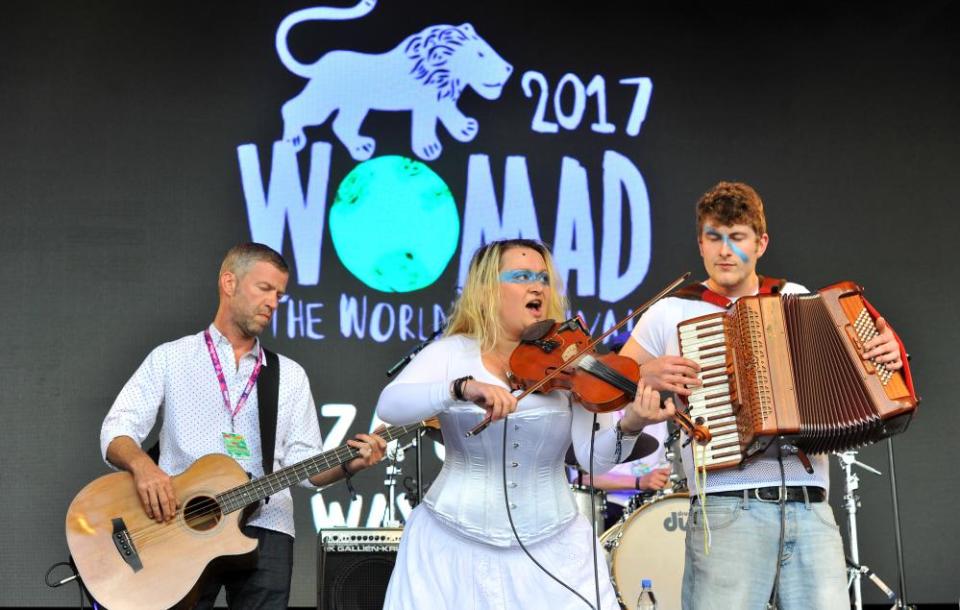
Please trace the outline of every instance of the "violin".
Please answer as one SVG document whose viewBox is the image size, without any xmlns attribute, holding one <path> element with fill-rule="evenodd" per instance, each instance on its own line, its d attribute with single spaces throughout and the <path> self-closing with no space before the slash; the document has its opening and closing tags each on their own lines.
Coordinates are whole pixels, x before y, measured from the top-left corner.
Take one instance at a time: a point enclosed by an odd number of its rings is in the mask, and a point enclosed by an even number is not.
<svg viewBox="0 0 960 610">
<path fill-rule="evenodd" d="M 578 317 L 558 323 L 553 320 L 544 320 L 528 326 L 521 335 L 519 344 L 510 356 L 508 377 L 514 387 L 523 391 L 518 400 L 535 391 L 548 392 L 558 388 L 568 390 L 588 410 L 595 413 L 603 413 L 616 410 L 635 399 L 640 372 L 639 364 L 631 358 L 612 353 L 600 355 L 594 349 L 597 344 L 672 291 L 686 279 L 689 272 L 676 280 L 651 300 L 598 338 L 592 340 L 582 318 Z M 692 439 L 701 444 L 709 442 L 711 434 L 702 421 L 694 421 L 685 413 L 677 411 L 673 419 Z M 490 422 L 489 416 L 466 435 L 472 436 L 483 430 Z"/>
<path fill-rule="evenodd" d="M 520 343 L 511 355 L 510 364 L 513 381 L 519 389 L 526 389 L 560 367 L 561 372 L 539 387 L 539 391 L 546 392 L 560 388 L 568 390 L 583 407 L 592 413 L 605 413 L 619 409 L 633 400 L 637 394 L 640 366 L 634 359 L 614 353 L 598 354 L 592 350 L 582 349 L 591 342 L 583 320 L 579 316 L 561 323 L 547 320 L 532 325 L 525 330 Z M 685 413 L 678 411 L 673 418 L 697 443 L 709 442 L 711 435 L 702 422 L 694 422 Z M 579 357 L 571 367 L 564 358 L 564 352 L 569 356 L 579 352 Z"/>
</svg>

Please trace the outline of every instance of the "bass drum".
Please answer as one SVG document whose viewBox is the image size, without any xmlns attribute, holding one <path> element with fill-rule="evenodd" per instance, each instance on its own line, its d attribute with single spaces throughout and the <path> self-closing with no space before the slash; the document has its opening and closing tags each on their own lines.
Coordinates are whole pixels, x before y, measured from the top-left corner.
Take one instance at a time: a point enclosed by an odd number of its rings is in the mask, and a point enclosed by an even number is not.
<svg viewBox="0 0 960 610">
<path fill-rule="evenodd" d="M 600 541 L 607 555 L 614 584 L 622 605 L 627 608 L 634 608 L 639 595 L 642 579 L 651 579 L 658 610 L 681 610 L 681 591 L 684 563 L 685 536 L 690 506 L 689 495 L 685 492 L 665 495 L 639 507 L 624 520 L 608 530 L 601 536 Z"/>
</svg>

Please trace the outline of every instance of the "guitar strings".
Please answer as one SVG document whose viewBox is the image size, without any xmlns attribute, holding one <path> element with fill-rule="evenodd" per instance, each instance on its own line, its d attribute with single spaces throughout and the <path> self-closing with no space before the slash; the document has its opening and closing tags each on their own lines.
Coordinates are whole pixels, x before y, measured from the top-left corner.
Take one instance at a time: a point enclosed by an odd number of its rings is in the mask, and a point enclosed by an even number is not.
<svg viewBox="0 0 960 610">
<path fill-rule="evenodd" d="M 263 478 L 237 486 L 218 494 L 212 498 L 207 498 L 196 503 L 187 510 L 180 508 L 175 512 L 175 519 L 170 522 L 160 523 L 153 522 L 149 525 L 130 532 L 131 540 L 143 547 L 175 533 L 180 530 L 166 528 L 180 517 L 186 522 L 197 521 L 218 513 L 224 515 L 241 509 L 264 498 L 264 493 L 268 485 L 272 492 L 266 496 L 272 495 L 273 481 L 281 480 L 292 474 L 297 474 L 299 470 L 304 470 L 304 476 L 295 480 L 298 482 L 309 478 L 309 471 L 322 463 L 324 467 L 317 472 L 323 472 L 356 457 L 357 449 L 349 446 L 342 446 L 332 451 L 333 459 L 329 460 L 322 454 L 280 470 Z M 281 489 L 291 486 L 285 485 Z M 243 502 L 244 498 L 250 501 Z"/>
<path fill-rule="evenodd" d="M 303 469 L 305 475 L 299 481 L 309 478 L 309 470 L 323 462 L 324 467 L 319 472 L 325 471 L 353 458 L 357 449 L 347 446 L 334 449 L 335 456 L 332 465 L 326 459 L 320 460 L 323 454 L 283 469 L 256 481 L 237 486 L 214 496 L 200 501 L 185 511 L 184 508 L 177 509 L 175 515 L 181 516 L 185 522 L 197 521 L 218 513 L 224 515 L 241 509 L 263 498 L 262 492 L 266 491 L 265 479 L 280 480 Z M 154 523 L 130 532 L 131 540 L 142 547 L 176 532 L 178 530 L 166 528 L 169 523 Z M 250 502 L 241 502 L 252 497 Z M 274 485 L 269 481 L 271 491 Z"/>
<path fill-rule="evenodd" d="M 298 474 L 298 469 L 302 469 L 304 474 L 288 485 L 281 486 L 277 491 L 309 478 L 309 471 L 317 467 L 322 462 L 324 467 L 316 471 L 323 472 L 355 458 L 359 450 L 348 445 L 343 445 L 332 450 L 318 455 L 280 470 L 254 481 L 240 485 L 197 503 L 199 506 L 192 507 L 185 512 L 182 507 L 175 512 L 176 517 L 181 515 L 184 522 L 196 521 L 218 513 L 225 515 L 239 510 L 275 493 L 272 481 L 281 480 L 292 474 Z M 169 522 L 161 523 L 153 522 L 149 525 L 130 532 L 131 540 L 142 548 L 152 543 L 178 533 L 181 529 L 165 527 L 179 520 L 175 519 Z M 390 427 L 378 433 L 388 442 L 392 441 L 420 428 L 424 425 L 421 421 L 414 424 Z M 260 493 L 254 494 L 246 492 L 238 493 L 242 488 L 257 489 Z M 269 483 L 271 493 L 264 495 L 265 481 Z M 236 506 L 232 505 L 239 500 L 242 501 Z M 231 494 L 236 498 L 228 498 Z M 242 503 L 243 499 L 250 500 Z M 332 460 L 327 458 L 332 455 Z"/>
</svg>

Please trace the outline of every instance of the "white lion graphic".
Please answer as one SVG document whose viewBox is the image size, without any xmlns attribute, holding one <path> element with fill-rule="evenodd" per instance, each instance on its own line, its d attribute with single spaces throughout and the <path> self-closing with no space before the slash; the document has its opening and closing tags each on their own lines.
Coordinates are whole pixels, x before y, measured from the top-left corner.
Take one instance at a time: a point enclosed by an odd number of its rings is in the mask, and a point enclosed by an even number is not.
<svg viewBox="0 0 960 610">
<path fill-rule="evenodd" d="M 288 32 L 296 25 L 305 21 L 355 19 L 370 13 L 377 0 L 363 0 L 351 8 L 314 7 L 294 12 L 281 22 L 276 35 L 276 47 L 282 63 L 292 72 L 309 80 L 302 92 L 285 103 L 281 111 L 284 122 L 283 139 L 299 151 L 307 144 L 303 128 L 322 124 L 336 111 L 331 129 L 356 161 L 368 160 L 375 151 L 375 139 L 359 134 L 360 127 L 369 110 L 394 111 L 412 111 L 412 150 L 422 160 L 435 160 L 443 149 L 435 130 L 438 119 L 457 141 L 470 142 L 478 132 L 478 121 L 462 114 L 456 104 L 465 87 L 469 86 L 486 100 L 497 100 L 513 69 L 476 33 L 470 24 L 432 26 L 408 37 L 393 49 L 383 54 L 369 54 L 340 50 L 328 52 L 313 64 L 301 64 L 291 54 L 287 45 Z"/>
</svg>

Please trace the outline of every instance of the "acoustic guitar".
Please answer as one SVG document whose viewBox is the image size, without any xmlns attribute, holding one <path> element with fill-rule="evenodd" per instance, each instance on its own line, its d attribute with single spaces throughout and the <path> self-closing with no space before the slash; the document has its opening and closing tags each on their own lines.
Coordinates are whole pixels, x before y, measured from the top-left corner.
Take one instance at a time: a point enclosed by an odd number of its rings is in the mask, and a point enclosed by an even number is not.
<svg viewBox="0 0 960 610">
<path fill-rule="evenodd" d="M 171 478 L 179 507 L 173 520 L 160 524 L 146 516 L 130 472 L 118 472 L 99 477 L 81 490 L 70 505 L 66 518 L 67 543 L 81 580 L 92 596 L 102 606 L 115 609 L 131 608 L 145 610 L 170 608 L 178 605 L 190 607 L 206 570 L 235 559 L 252 559 L 258 541 L 244 535 L 240 529 L 246 517 L 259 502 L 314 475 L 349 461 L 357 456 L 357 449 L 344 445 L 252 481 L 236 460 L 222 454 L 210 454 L 198 459 L 184 472 Z M 433 420 L 402 426 L 393 426 L 378 434 L 388 442 L 427 426 L 436 427 Z"/>
</svg>

